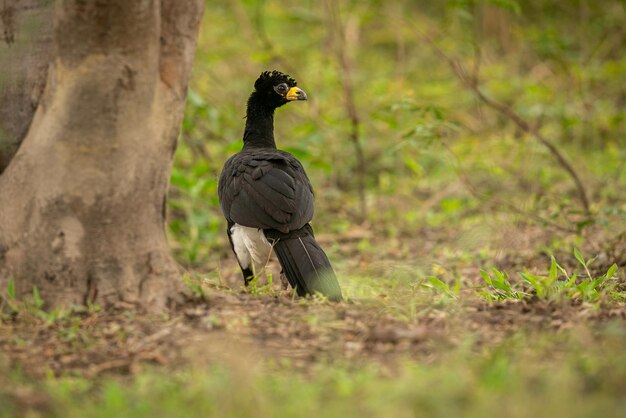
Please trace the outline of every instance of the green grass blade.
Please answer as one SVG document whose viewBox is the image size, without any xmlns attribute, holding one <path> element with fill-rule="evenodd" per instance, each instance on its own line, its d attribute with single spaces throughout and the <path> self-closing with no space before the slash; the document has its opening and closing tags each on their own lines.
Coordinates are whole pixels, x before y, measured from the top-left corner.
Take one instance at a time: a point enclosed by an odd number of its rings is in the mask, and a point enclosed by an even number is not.
<svg viewBox="0 0 626 418">
<path fill-rule="evenodd" d="M 7 291 L 7 295 L 10 300 L 14 300 L 15 298 L 15 286 L 14 279 L 12 275 L 10 275 L 8 283 Z"/>
</svg>

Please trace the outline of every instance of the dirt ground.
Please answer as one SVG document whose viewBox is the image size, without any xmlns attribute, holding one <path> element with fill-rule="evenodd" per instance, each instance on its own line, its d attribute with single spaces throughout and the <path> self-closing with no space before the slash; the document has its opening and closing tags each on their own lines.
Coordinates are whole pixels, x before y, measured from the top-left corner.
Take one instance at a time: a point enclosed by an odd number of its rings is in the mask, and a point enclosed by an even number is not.
<svg viewBox="0 0 626 418">
<path fill-rule="evenodd" d="M 436 360 L 441 347 L 458 345 L 470 334 L 477 348 L 498 343 L 508 336 L 523 330 L 543 330 L 559 332 L 580 326 L 602 324 L 612 321 L 626 321 L 626 305 L 591 305 L 574 301 L 553 303 L 535 298 L 520 301 L 486 302 L 477 296 L 460 294 L 458 298 L 447 303 L 426 300 L 414 309 L 414 314 L 401 318 L 386 300 L 366 299 L 349 301 L 336 304 L 314 301 L 302 302 L 291 298 L 286 292 L 256 295 L 233 288 L 208 287 L 203 298 L 190 299 L 162 315 L 148 315 L 132 305 L 119 304 L 108 309 L 78 312 L 57 319 L 38 312 L 25 312 L 0 320 L 0 361 L 10 367 L 15 366 L 34 377 L 75 374 L 91 377 L 107 374 L 125 375 L 139 372 L 147 366 L 154 365 L 174 368 L 199 358 L 216 359 L 222 354 L 243 351 L 254 354 L 255 358 L 289 362 L 293 366 L 304 369 L 321 361 L 350 361 L 356 363 L 373 360 L 392 367 L 395 360 L 410 358 L 426 362 Z M 505 253 L 500 263 L 513 263 Z M 533 260 L 526 258 L 521 260 L 525 265 Z M 540 261 L 545 264 L 545 257 L 539 256 Z M 364 262 L 356 258 L 354 265 Z"/>
<path fill-rule="evenodd" d="M 33 376 L 76 374 L 92 377 L 105 373 L 125 374 L 138 372 L 146 365 L 152 364 L 173 367 L 214 350 L 254 350 L 260 357 L 279 360 L 288 359 L 292 365 L 306 369 L 309 364 L 325 360 L 377 360 L 392 365 L 394 360 L 407 357 L 431 362 L 437 355 L 436 347 L 458 344 L 469 331 L 473 334 L 477 346 L 494 344 L 522 329 L 552 330 L 556 332 L 589 323 L 603 323 L 610 320 L 626 321 L 626 307 L 594 307 L 581 304 L 551 304 L 536 300 L 516 302 L 490 303 L 476 301 L 451 310 L 428 309 L 412 321 L 396 319 L 375 304 L 361 303 L 297 303 L 286 297 L 253 296 L 249 294 L 215 291 L 202 301 L 195 301 L 179 307 L 167 317 L 144 316 L 131 306 L 118 306 L 102 312 L 76 313 L 70 317 L 49 323 L 44 319 L 31 317 L 0 322 L 0 350 L 7 361 Z"/>
</svg>

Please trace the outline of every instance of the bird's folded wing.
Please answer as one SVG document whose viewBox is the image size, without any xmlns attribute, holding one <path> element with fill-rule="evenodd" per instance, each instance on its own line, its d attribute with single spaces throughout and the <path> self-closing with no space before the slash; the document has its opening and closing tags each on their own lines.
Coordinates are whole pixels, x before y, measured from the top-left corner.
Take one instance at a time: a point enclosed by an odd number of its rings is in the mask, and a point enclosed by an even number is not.
<svg viewBox="0 0 626 418">
<path fill-rule="evenodd" d="M 227 162 L 220 178 L 218 191 L 223 212 L 228 220 L 241 225 L 266 229 L 275 229 L 284 232 L 300 228 L 312 219 L 314 206 L 312 189 L 302 166 L 290 154 L 274 151 L 252 155 L 241 153 L 234 156 Z"/>
</svg>

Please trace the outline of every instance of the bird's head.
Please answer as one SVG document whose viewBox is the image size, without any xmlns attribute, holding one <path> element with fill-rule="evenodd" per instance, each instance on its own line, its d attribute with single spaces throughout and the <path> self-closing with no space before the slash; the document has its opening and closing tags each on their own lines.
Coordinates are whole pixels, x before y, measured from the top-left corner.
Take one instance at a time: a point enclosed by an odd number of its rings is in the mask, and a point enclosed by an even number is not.
<svg viewBox="0 0 626 418">
<path fill-rule="evenodd" d="M 255 91 L 253 94 L 257 95 L 258 99 L 264 103 L 268 107 L 273 109 L 281 106 L 291 101 L 302 100 L 307 100 L 307 95 L 303 90 L 297 87 L 297 82 L 289 76 L 278 71 L 265 71 L 259 76 L 254 85 Z"/>
</svg>

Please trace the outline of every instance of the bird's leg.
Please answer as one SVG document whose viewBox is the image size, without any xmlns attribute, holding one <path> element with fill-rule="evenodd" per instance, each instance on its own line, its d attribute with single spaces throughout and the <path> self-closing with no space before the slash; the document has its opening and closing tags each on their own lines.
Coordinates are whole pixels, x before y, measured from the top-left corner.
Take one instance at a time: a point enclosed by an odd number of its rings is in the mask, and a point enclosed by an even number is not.
<svg viewBox="0 0 626 418">
<path fill-rule="evenodd" d="M 249 268 L 241 268 L 245 285 L 246 287 L 254 280 L 255 276 L 251 268 L 247 267 Z"/>
</svg>

